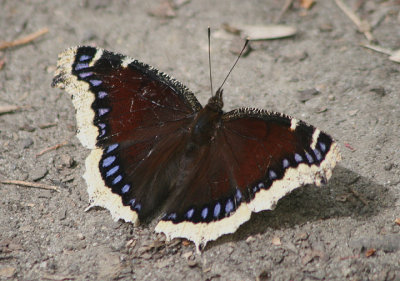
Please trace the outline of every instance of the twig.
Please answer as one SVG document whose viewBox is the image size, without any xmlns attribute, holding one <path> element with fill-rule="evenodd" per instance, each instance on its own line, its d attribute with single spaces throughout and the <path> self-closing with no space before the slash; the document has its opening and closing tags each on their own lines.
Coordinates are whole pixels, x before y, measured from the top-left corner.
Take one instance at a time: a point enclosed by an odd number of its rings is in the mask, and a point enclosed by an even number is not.
<svg viewBox="0 0 400 281">
<path fill-rule="evenodd" d="M 362 44 L 360 45 L 366 48 L 370 49 L 374 51 L 388 55 L 392 55 L 393 53 L 393 51 L 387 49 L 376 45 L 366 44 Z"/>
<path fill-rule="evenodd" d="M 48 28 L 44 28 L 39 30 L 38 31 L 16 40 L 10 41 L 6 41 L 1 43 L 0 46 L 0 50 L 8 48 L 26 44 L 45 34 L 49 31 Z"/>
<path fill-rule="evenodd" d="M 286 0 L 283 7 L 282 8 L 280 12 L 275 20 L 275 23 L 281 22 L 280 21 L 282 17 L 290 7 L 292 5 L 293 1 L 294 0 Z"/>
<path fill-rule="evenodd" d="M 347 6 L 341 1 L 343 0 L 335 0 L 335 1 L 338 6 L 350 19 L 357 27 L 360 32 L 364 33 L 364 34 L 368 41 L 374 41 L 374 38 L 371 32 L 371 27 L 367 21 L 362 20 Z"/>
<path fill-rule="evenodd" d="M 38 126 L 40 129 L 44 129 L 56 126 L 58 124 L 55 122 L 51 123 L 48 123 L 42 124 Z"/>
<path fill-rule="evenodd" d="M 0 116 L 1 114 L 10 113 L 16 111 L 25 107 L 13 105 L 6 105 L 4 106 L 0 106 Z"/>
<path fill-rule="evenodd" d="M 366 206 L 368 206 L 368 202 L 356 191 L 352 188 L 350 187 L 349 189 L 353 195 L 357 198 Z"/>
<path fill-rule="evenodd" d="M 0 183 L 7 184 L 11 184 L 23 186 L 29 187 L 42 189 L 51 190 L 55 191 L 60 192 L 58 187 L 56 186 L 49 185 L 45 184 L 30 182 L 23 181 L 17 180 L 2 180 Z"/>
<path fill-rule="evenodd" d="M 50 151 L 55 150 L 59 148 L 68 144 L 68 141 L 64 141 L 64 142 L 57 144 L 51 147 L 45 149 L 36 154 L 36 157 L 40 156 Z"/>
</svg>

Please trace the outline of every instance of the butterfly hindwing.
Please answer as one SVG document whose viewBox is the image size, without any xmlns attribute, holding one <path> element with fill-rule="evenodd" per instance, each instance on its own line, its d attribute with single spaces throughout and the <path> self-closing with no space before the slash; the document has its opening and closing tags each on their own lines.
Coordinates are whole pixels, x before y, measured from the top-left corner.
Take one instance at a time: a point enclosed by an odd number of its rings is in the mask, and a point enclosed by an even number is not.
<svg viewBox="0 0 400 281">
<path fill-rule="evenodd" d="M 232 233 L 242 224 L 250 218 L 250 213 L 273 209 L 279 199 L 296 188 L 306 184 L 322 185 L 331 177 L 332 170 L 340 158 L 337 145 L 331 137 L 310 125 L 285 115 L 281 114 L 252 109 L 239 109 L 225 114 L 222 119 L 221 128 L 204 159 L 203 167 L 210 167 L 202 172 L 200 177 L 195 177 L 186 184 L 191 191 L 179 200 L 180 205 L 171 207 L 156 229 L 167 234 L 170 238 L 177 237 L 184 237 L 194 241 L 197 247 L 205 245 L 208 241 L 213 240 L 224 234 Z M 207 160 L 207 155 L 211 155 L 211 159 Z"/>
</svg>

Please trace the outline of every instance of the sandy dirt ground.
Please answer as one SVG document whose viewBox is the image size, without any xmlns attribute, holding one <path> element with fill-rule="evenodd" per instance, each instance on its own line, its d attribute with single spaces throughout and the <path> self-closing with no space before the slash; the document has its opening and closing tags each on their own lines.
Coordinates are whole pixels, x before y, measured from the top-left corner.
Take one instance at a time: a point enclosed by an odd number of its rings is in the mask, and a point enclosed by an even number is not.
<svg viewBox="0 0 400 281">
<path fill-rule="evenodd" d="M 400 64 L 390 61 L 387 56 L 362 47 L 367 41 L 333 0 L 318 0 L 311 9 L 300 8 L 298 1 L 282 15 L 280 23 L 297 27 L 298 33 L 292 38 L 251 43 L 252 51 L 240 61 L 225 87 L 225 110 L 244 106 L 257 107 L 286 113 L 308 122 L 331 134 L 340 142 L 343 158 L 328 185 L 322 188 L 308 186 L 299 189 L 280 201 L 276 209 L 256 214 L 235 233 L 208 244 L 202 256 L 196 255 L 194 244 L 180 240 L 165 242 L 164 236 L 153 233 L 154 224 L 135 228 L 130 224 L 113 221 L 107 210 L 95 209 L 85 212 L 89 202 L 83 177 L 85 159 L 89 152 L 75 138 L 75 113 L 68 93 L 50 87 L 58 53 L 71 46 L 89 44 L 125 54 L 154 66 L 176 78 L 193 90 L 204 105 L 209 96 L 207 27 L 211 25 L 214 84 L 221 82 L 237 56 L 230 51 L 237 37 L 228 33 L 221 27 L 224 22 L 232 26 L 272 24 L 281 11 L 284 1 L 272 0 L 228 1 L 189 1 L 168 12 L 155 1 L 14 1 L 0 0 L 0 41 L 11 41 L 46 27 L 50 32 L 28 44 L 2 50 L 0 54 L 0 107 L 11 105 L 20 106 L 18 111 L 0 114 L 0 180 L 18 180 L 56 185 L 60 192 L 0 183 L 0 279 L 25 280 L 400 280 L 400 221 L 400 169 Z M 373 35 L 380 46 L 390 49 L 400 48 L 400 2 L 393 0 L 346 1 L 360 17 L 373 25 Z M 38 156 L 42 150 L 61 143 L 67 144 Z M 160 17 L 166 11 L 170 18 Z"/>
</svg>

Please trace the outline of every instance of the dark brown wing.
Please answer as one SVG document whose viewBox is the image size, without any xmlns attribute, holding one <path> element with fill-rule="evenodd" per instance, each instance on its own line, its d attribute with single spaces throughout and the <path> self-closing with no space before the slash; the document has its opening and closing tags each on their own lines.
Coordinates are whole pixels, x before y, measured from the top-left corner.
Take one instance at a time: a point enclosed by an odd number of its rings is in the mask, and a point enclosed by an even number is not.
<svg viewBox="0 0 400 281">
<path fill-rule="evenodd" d="M 134 178 L 135 171 L 142 161 L 148 157 L 159 142 L 168 136 L 175 136 L 192 121 L 194 114 L 202 108 L 196 98 L 187 88 L 177 81 L 149 66 L 124 56 L 93 47 L 76 47 L 67 50 L 59 55 L 58 68 L 53 82 L 53 86 L 66 89 L 73 97 L 73 102 L 77 111 L 78 137 L 85 146 L 93 150 L 86 162 L 86 171 L 85 175 L 92 204 L 109 208 L 115 219 L 122 218 L 132 221 L 138 220 L 136 214 L 131 214 L 129 209 L 140 213 L 147 200 L 151 200 L 151 206 L 155 205 L 161 196 L 156 194 L 150 199 L 136 197 L 135 187 L 141 185 L 143 190 L 143 179 Z M 141 190 L 141 196 L 147 194 Z"/>
<path fill-rule="evenodd" d="M 223 115 L 222 123 L 213 142 L 198 157 L 198 164 L 194 167 L 193 173 L 189 174 L 185 183 L 185 191 L 178 199 L 179 204 L 172 205 L 155 230 L 168 234 L 169 238 L 178 237 L 185 237 L 195 242 L 198 247 L 227 233 L 232 233 L 243 223 L 249 219 L 252 211 L 257 212 L 264 210 L 273 209 L 279 199 L 296 188 L 303 185 L 313 183 L 320 185 L 330 178 L 332 171 L 340 157 L 337 145 L 330 136 L 303 122 L 282 114 L 250 109 L 239 109 Z"/>
</svg>

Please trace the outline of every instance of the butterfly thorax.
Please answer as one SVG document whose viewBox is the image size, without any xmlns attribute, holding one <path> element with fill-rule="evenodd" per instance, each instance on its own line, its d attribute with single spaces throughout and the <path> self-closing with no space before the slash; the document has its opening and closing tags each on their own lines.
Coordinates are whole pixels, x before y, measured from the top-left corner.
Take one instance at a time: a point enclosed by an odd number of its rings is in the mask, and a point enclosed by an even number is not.
<svg viewBox="0 0 400 281">
<path fill-rule="evenodd" d="M 222 94 L 222 90 L 218 90 L 216 94 L 210 98 L 208 102 L 205 107 L 198 112 L 195 119 L 190 127 L 192 141 L 197 145 L 205 145 L 209 143 L 214 139 L 216 132 L 220 125 L 221 119 L 223 113 L 222 106 L 223 108 Z"/>
</svg>

